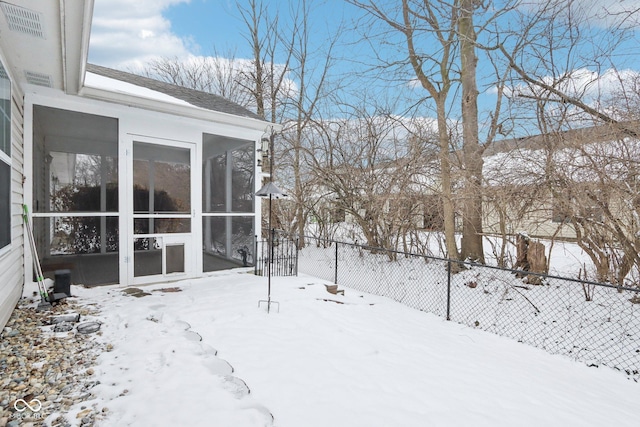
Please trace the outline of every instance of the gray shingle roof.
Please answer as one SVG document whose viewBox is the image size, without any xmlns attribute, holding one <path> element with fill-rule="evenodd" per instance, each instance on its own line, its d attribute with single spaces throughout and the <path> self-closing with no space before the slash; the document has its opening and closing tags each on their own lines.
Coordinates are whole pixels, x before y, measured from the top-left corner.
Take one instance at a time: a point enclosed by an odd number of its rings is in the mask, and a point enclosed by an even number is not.
<svg viewBox="0 0 640 427">
<path fill-rule="evenodd" d="M 128 83 L 163 93 L 186 102 L 194 106 L 214 111 L 255 119 L 262 120 L 258 115 L 239 105 L 220 96 L 206 92 L 191 89 L 149 78 L 121 71 L 92 64 L 87 64 L 87 71 L 96 74 Z"/>
</svg>

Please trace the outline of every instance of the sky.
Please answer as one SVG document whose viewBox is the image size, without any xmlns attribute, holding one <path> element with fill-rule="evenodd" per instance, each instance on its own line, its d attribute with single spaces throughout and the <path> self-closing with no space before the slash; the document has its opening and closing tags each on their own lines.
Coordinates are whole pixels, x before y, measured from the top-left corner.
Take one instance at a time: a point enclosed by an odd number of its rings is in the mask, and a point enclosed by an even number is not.
<svg viewBox="0 0 640 427">
<path fill-rule="evenodd" d="M 186 57 L 190 55 L 212 55 L 215 49 L 220 52 L 235 51 L 237 58 L 249 58 L 251 54 L 248 44 L 240 34 L 246 29 L 234 1 L 226 0 L 139 0 L 135 2 L 128 0 L 95 0 L 95 6 L 89 60 L 100 65 L 123 69 L 133 69 L 140 66 L 153 57 Z M 311 24 L 315 29 L 320 42 L 333 23 L 339 22 L 340 18 L 353 19 L 357 10 L 340 0 L 321 0 L 315 2 L 313 20 Z M 287 7 L 289 3 L 273 1 L 279 7 Z M 268 12 L 273 13 L 276 7 L 270 7 Z M 287 15 L 282 12 L 281 19 Z"/>
<path fill-rule="evenodd" d="M 231 52 L 236 59 L 250 58 L 249 43 L 242 36 L 245 28 L 234 0 L 101 0 L 95 0 L 95 4 L 89 55 L 90 62 L 109 67 L 131 71 L 140 69 L 152 59 L 162 57 L 184 59 L 209 56 L 215 53 L 225 55 Z M 399 93 L 404 97 L 396 103 L 397 113 L 427 95 L 425 90 L 390 73 L 384 82 L 354 77 L 357 71 L 365 70 L 375 61 L 374 51 L 393 54 L 401 51 L 392 40 L 374 40 L 373 44 L 354 44 L 364 35 L 378 30 L 361 25 L 352 31 L 339 31 L 340 22 L 351 28 L 354 22 L 361 23 L 362 11 L 342 0 L 317 0 L 312 2 L 313 6 L 310 23 L 312 29 L 310 42 L 318 52 L 327 47 L 327 39 L 340 32 L 340 42 L 334 54 L 337 58 L 332 69 L 333 77 L 351 78 L 349 84 L 364 84 L 373 94 L 371 104 Z M 616 2 L 605 0 L 581 0 L 580 4 L 591 14 L 590 24 L 595 28 L 611 28 L 611 17 L 622 11 L 640 9 L 640 0 L 627 0 Z M 576 70 L 575 83 L 565 85 L 579 91 L 588 85 L 588 93 L 606 93 L 618 84 L 617 76 L 607 72 L 608 65 L 604 65 L 600 75 L 593 70 Z M 619 70 L 628 70 L 627 75 L 637 75 L 640 70 L 640 56 L 637 51 L 638 41 L 634 36 L 625 42 L 615 63 Z M 479 81 L 481 94 L 479 101 L 481 109 L 491 109 L 497 99 L 495 88 L 480 75 Z M 278 15 L 282 25 L 288 25 L 285 10 L 298 2 L 267 0 L 269 15 Z M 529 4 L 532 10 L 547 1 L 530 0 Z M 589 83 L 594 76 L 601 77 L 599 86 L 585 82 L 585 75 Z M 433 115 L 433 110 L 426 109 L 422 115 Z M 626 21 L 625 25 L 637 26 L 636 22 Z M 487 72 L 487 67 L 480 67 L 479 73 Z M 459 115 L 453 108 L 453 116 Z"/>
</svg>

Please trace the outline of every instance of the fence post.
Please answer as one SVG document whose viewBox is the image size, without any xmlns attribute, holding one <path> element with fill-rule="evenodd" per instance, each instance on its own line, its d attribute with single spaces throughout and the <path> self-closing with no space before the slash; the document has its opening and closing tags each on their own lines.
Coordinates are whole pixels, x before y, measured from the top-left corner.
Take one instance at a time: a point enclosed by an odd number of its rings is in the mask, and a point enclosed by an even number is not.
<svg viewBox="0 0 640 427">
<path fill-rule="evenodd" d="M 446 320 L 449 321 L 450 319 L 450 312 L 451 290 L 451 260 L 448 260 L 447 265 L 447 299 L 446 316 Z"/>
<path fill-rule="evenodd" d="M 256 235 L 254 236 L 255 242 L 254 262 L 254 275 L 257 275 L 258 271 L 258 260 L 260 259 L 258 255 L 258 244 L 259 246 L 258 236 Z"/>
<path fill-rule="evenodd" d="M 296 245 L 295 248 L 296 252 L 295 257 L 295 275 L 298 276 L 298 271 L 299 253 L 299 238 L 297 238 L 295 244 Z"/>
<path fill-rule="evenodd" d="M 274 249 L 275 229 L 276 228 L 272 228 L 270 231 L 269 253 L 269 261 L 270 269 L 273 264 L 274 250 Z"/>
<path fill-rule="evenodd" d="M 334 268 L 335 266 L 334 277 L 334 284 L 337 284 L 338 282 L 338 243 L 339 242 L 335 241 L 335 261 Z"/>
</svg>

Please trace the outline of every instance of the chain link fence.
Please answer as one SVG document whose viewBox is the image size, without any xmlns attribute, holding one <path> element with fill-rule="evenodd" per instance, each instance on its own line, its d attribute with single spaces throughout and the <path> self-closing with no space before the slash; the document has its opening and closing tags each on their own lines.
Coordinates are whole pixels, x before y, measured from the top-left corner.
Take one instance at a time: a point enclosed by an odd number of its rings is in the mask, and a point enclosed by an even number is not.
<svg viewBox="0 0 640 427">
<path fill-rule="evenodd" d="M 356 290 L 390 298 L 412 308 L 431 313 L 450 320 L 510 338 L 545 350 L 550 353 L 565 355 L 594 367 L 607 366 L 623 372 L 636 381 L 640 381 L 640 289 L 614 286 L 582 280 L 546 275 L 535 275 L 525 272 L 405 253 L 328 240 L 306 237 L 306 246 L 298 251 L 298 271 Z"/>
</svg>

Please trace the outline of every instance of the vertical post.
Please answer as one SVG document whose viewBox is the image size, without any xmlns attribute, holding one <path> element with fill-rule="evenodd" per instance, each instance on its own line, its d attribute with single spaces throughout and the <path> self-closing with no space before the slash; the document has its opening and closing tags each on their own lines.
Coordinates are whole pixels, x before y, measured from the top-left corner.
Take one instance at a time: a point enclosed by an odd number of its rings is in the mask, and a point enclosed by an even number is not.
<svg viewBox="0 0 640 427">
<path fill-rule="evenodd" d="M 203 212 L 212 212 L 211 202 L 212 196 L 211 180 L 212 172 L 212 165 L 211 158 L 205 159 L 204 177 L 205 189 L 204 187 L 205 199 L 203 208 Z M 212 251 L 213 249 L 211 227 L 211 217 L 203 217 L 204 221 L 204 238 L 203 243 L 205 251 Z"/>
<path fill-rule="evenodd" d="M 269 197 L 269 230 L 268 234 L 270 235 L 269 244 L 270 248 L 269 249 L 269 256 L 267 268 L 268 268 L 268 290 L 267 309 L 267 313 L 271 312 L 270 311 L 270 306 L 271 278 L 272 270 L 271 272 L 272 264 L 271 266 L 272 261 L 273 251 L 273 231 L 271 227 L 271 206 L 272 196 L 270 192 Z"/>
<path fill-rule="evenodd" d="M 107 212 L 107 179 L 108 181 L 106 166 L 106 157 L 103 153 L 100 157 L 100 170 L 101 174 L 100 191 L 100 206 L 101 212 Z M 107 254 L 107 228 L 106 224 L 107 218 L 103 216 L 104 217 L 100 217 L 100 254 Z"/>
<path fill-rule="evenodd" d="M 258 269 L 258 243 L 259 245 L 258 236 L 256 235 L 254 236 L 255 242 L 254 261 L 254 275 L 257 275 Z"/>
<path fill-rule="evenodd" d="M 270 254 L 269 258 L 270 260 L 270 264 L 273 265 L 274 263 L 274 254 L 275 248 L 274 244 L 275 240 L 275 228 L 271 228 L 270 231 Z"/>
<path fill-rule="evenodd" d="M 148 213 L 151 214 L 155 213 L 155 160 L 149 160 L 149 177 L 148 175 L 149 183 L 149 188 L 148 195 L 149 193 L 148 208 Z M 149 226 L 146 232 L 150 234 L 154 233 L 155 231 L 154 217 L 152 215 L 149 219 Z M 152 247 L 148 249 L 153 249 Z"/>
<path fill-rule="evenodd" d="M 295 248 L 296 253 L 295 254 L 295 276 L 298 276 L 298 271 L 299 253 L 299 238 L 297 238 L 295 244 L 296 245 Z"/>
<path fill-rule="evenodd" d="M 335 267 L 334 276 L 334 283 L 337 284 L 338 282 L 338 243 L 339 242 L 335 241 L 335 260 L 334 269 Z"/>
<path fill-rule="evenodd" d="M 448 260 L 447 265 L 447 299 L 446 316 L 446 320 L 449 321 L 450 319 L 450 311 L 451 289 L 451 260 Z"/>
</svg>

